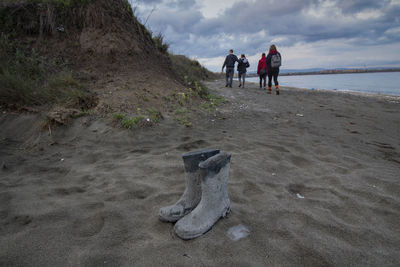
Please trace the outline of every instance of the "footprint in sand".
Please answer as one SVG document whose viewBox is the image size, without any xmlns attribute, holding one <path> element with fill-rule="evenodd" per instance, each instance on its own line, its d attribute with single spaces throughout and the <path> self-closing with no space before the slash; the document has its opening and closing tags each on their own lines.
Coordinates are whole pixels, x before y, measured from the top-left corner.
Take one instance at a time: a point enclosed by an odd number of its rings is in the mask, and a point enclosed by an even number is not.
<svg viewBox="0 0 400 267">
<path fill-rule="evenodd" d="M 286 188 L 288 191 L 289 192 L 293 194 L 298 194 L 303 195 L 303 191 L 304 192 L 306 188 L 304 184 L 289 184 Z"/>
<path fill-rule="evenodd" d="M 251 196 L 256 195 L 263 194 L 264 192 L 258 184 L 250 181 L 245 181 L 243 185 L 243 195 L 247 196 Z"/>
<path fill-rule="evenodd" d="M 194 141 L 185 143 L 180 145 L 175 148 L 178 150 L 185 151 L 189 151 L 194 149 L 198 149 L 202 147 L 206 146 L 209 144 L 204 140 L 200 140 L 202 139 Z"/>
<path fill-rule="evenodd" d="M 182 142 L 186 142 L 190 140 L 192 138 L 189 136 L 185 136 L 181 138 L 181 140 Z"/>
<path fill-rule="evenodd" d="M 99 233 L 103 229 L 105 221 L 103 214 L 99 213 L 97 213 L 97 214 L 82 218 L 79 218 L 75 220 L 72 224 L 72 231 L 73 235 L 80 237 L 88 237 L 93 236 Z"/>
<path fill-rule="evenodd" d="M 82 266 L 94 267 L 105 266 L 121 266 L 125 265 L 122 263 L 126 262 L 126 259 L 124 259 L 120 256 L 111 254 L 103 253 L 96 255 L 91 254 L 84 257 L 84 261 L 82 262 Z"/>
<path fill-rule="evenodd" d="M 80 187 L 71 187 L 67 188 L 57 188 L 53 191 L 57 194 L 66 196 L 77 193 L 82 193 L 86 192 L 86 190 Z"/>
<path fill-rule="evenodd" d="M 310 165 L 311 163 L 310 161 L 302 157 L 297 156 L 293 155 L 289 157 L 289 160 L 295 165 L 299 167 L 306 167 Z"/>
<path fill-rule="evenodd" d="M 148 186 L 141 185 L 134 189 L 124 190 L 123 192 L 115 194 L 107 198 L 106 201 L 110 201 L 114 202 L 115 201 L 136 200 L 143 200 L 147 198 L 153 194 L 153 193 L 157 190 L 149 186 Z"/>
<path fill-rule="evenodd" d="M 142 148 L 140 149 L 135 149 L 130 151 L 131 153 L 138 154 L 146 154 L 150 152 L 150 149 L 146 149 Z"/>
<path fill-rule="evenodd" d="M 5 219 L 0 225 L 1 232 L 6 231 L 4 232 L 11 233 L 15 233 L 19 232 L 23 230 L 31 223 L 32 223 L 33 219 L 31 216 L 27 215 L 22 215 L 9 216 L 8 212 L 7 212 L 3 215 L 8 217 L 3 218 Z"/>
</svg>

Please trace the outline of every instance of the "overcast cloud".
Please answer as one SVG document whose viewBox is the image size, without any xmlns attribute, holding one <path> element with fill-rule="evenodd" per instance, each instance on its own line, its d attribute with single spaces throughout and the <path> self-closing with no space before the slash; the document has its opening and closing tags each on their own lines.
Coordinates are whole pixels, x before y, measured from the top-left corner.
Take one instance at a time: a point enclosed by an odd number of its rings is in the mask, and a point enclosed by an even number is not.
<svg viewBox="0 0 400 267">
<path fill-rule="evenodd" d="M 267 51 L 270 44 L 276 44 L 283 57 L 283 68 L 290 69 L 312 68 L 319 67 L 328 68 L 370 66 L 400 66 L 400 0 L 333 0 L 329 1 L 319 0 L 218 0 L 137 0 L 131 4 L 137 7 L 137 14 L 143 23 L 148 18 L 146 26 L 156 33 L 162 32 L 173 53 L 185 55 L 197 59 L 205 66 L 214 71 L 220 71 L 226 52 L 231 48 L 238 54 L 245 53 L 250 61 L 252 70 L 254 70 L 261 53 Z"/>
</svg>

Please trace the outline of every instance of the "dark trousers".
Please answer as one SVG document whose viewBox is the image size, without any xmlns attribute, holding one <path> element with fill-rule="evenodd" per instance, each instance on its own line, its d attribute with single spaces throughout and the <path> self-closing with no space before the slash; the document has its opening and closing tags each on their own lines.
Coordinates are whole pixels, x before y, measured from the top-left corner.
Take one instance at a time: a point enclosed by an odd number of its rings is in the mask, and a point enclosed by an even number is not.
<svg viewBox="0 0 400 267">
<path fill-rule="evenodd" d="M 272 68 L 268 70 L 268 87 L 271 87 L 272 85 L 272 78 L 274 79 L 274 83 L 276 86 L 280 84 L 278 82 L 279 68 Z"/>
<path fill-rule="evenodd" d="M 226 70 L 226 85 L 232 87 L 232 82 L 234 74 L 234 68 L 231 68 L 227 67 Z"/>
<path fill-rule="evenodd" d="M 266 78 L 267 74 L 262 74 L 264 75 L 259 75 L 260 80 L 259 84 L 260 82 L 260 89 L 262 86 L 262 81 L 263 83 L 263 87 L 266 87 Z"/>
<path fill-rule="evenodd" d="M 244 86 L 245 84 L 246 72 L 240 72 L 239 70 L 238 74 L 239 84 Z"/>
</svg>

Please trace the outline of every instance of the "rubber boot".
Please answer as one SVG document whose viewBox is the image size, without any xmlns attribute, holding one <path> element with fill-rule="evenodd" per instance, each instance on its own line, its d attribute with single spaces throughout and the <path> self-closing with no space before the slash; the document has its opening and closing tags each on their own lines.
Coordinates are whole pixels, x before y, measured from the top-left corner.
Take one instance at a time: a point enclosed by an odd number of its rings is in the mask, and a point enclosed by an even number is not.
<svg viewBox="0 0 400 267">
<path fill-rule="evenodd" d="M 268 90 L 267 93 L 270 94 L 271 94 L 272 90 L 272 87 L 270 86 L 268 86 Z"/>
<path fill-rule="evenodd" d="M 229 176 L 229 172 L 231 155 L 227 153 L 223 152 L 214 156 L 199 164 L 202 174 L 202 195 L 201 200 L 197 207 L 190 213 L 181 219 L 176 223 L 174 228 L 177 235 L 181 238 L 186 240 L 198 237 L 210 230 L 215 223 L 222 217 L 225 217 L 230 210 L 230 201 L 227 189 L 227 185 Z"/>
<path fill-rule="evenodd" d="M 276 95 L 279 95 L 279 85 L 275 85 L 276 91 Z"/>
<path fill-rule="evenodd" d="M 173 205 L 161 208 L 159 212 L 159 220 L 166 222 L 175 222 L 193 210 L 197 206 L 200 201 L 202 192 L 201 189 L 201 172 L 199 168 L 199 163 L 221 152 L 217 149 L 213 149 L 211 150 L 205 150 L 192 152 L 184 154 L 182 156 L 184 163 L 185 170 L 186 176 L 186 188 L 183 194 L 177 202 Z"/>
</svg>

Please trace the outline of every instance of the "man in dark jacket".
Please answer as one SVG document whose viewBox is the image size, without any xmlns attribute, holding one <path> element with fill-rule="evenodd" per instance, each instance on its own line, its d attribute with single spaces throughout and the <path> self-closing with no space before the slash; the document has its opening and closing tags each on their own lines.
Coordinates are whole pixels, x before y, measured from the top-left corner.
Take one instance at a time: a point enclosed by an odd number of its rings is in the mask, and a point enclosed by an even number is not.
<svg viewBox="0 0 400 267">
<path fill-rule="evenodd" d="M 269 50 L 269 54 L 267 55 L 266 62 L 267 67 L 268 71 L 268 93 L 271 94 L 272 88 L 272 77 L 273 77 L 276 90 L 276 95 L 279 95 L 279 84 L 278 82 L 279 68 L 281 65 L 281 55 L 277 50 L 275 45 L 271 45 Z"/>
<path fill-rule="evenodd" d="M 235 63 L 239 61 L 238 60 L 237 56 L 233 54 L 233 50 L 232 49 L 229 51 L 229 55 L 226 56 L 224 63 L 222 67 L 222 73 L 226 65 L 226 87 L 232 87 L 232 82 L 234 73 Z"/>
</svg>

